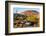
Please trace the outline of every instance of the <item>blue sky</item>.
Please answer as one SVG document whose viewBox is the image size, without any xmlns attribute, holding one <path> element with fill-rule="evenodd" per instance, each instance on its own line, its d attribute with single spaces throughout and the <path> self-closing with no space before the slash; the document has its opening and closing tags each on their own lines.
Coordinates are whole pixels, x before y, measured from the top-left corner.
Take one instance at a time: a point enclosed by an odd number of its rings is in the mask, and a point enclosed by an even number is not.
<svg viewBox="0 0 46 36">
<path fill-rule="evenodd" d="M 16 13 L 16 11 L 19 12 L 28 10 L 32 10 L 39 11 L 39 8 L 25 8 L 17 7 L 15 8 L 14 6 L 13 11 L 13 13 Z"/>
</svg>

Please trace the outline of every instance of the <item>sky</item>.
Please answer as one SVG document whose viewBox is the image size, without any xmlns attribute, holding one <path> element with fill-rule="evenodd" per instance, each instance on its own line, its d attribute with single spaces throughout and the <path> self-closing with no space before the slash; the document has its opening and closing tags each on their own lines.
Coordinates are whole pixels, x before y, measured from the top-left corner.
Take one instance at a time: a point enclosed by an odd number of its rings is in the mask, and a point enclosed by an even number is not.
<svg viewBox="0 0 46 36">
<path fill-rule="evenodd" d="M 13 13 L 19 12 L 20 14 L 22 11 L 31 10 L 39 11 L 39 8 L 27 8 L 15 7 L 17 8 L 14 7 L 13 9 Z"/>
</svg>

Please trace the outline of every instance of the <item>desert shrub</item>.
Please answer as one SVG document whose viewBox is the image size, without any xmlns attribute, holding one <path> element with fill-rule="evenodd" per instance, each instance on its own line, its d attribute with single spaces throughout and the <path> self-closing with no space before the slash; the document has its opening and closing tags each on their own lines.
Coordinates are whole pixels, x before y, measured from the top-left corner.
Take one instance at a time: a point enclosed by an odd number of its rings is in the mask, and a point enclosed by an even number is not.
<svg viewBox="0 0 46 36">
<path fill-rule="evenodd" d="M 28 21 L 32 21 L 35 22 L 38 18 L 36 16 L 32 15 L 28 16 L 27 16 L 26 20 Z"/>
</svg>

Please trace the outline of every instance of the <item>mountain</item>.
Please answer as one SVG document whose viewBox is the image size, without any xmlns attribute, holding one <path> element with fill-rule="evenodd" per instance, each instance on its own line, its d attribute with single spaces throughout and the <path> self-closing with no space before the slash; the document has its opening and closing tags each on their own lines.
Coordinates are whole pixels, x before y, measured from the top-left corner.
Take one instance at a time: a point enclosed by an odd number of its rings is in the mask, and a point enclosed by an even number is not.
<svg viewBox="0 0 46 36">
<path fill-rule="evenodd" d="M 27 10 L 25 11 L 20 12 L 22 13 L 17 13 L 20 14 L 29 15 L 33 14 L 38 15 L 39 14 L 38 11 L 32 10 Z"/>
</svg>

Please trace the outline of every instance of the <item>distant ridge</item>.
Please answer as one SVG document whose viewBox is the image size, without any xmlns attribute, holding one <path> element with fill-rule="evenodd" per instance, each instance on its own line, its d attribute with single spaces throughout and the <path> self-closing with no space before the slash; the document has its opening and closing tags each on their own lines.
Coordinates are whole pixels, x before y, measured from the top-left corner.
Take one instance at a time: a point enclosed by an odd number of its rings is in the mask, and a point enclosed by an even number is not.
<svg viewBox="0 0 46 36">
<path fill-rule="evenodd" d="M 38 11 L 32 10 L 25 10 L 27 11 L 23 11 L 20 13 L 16 13 L 15 16 L 16 14 L 21 15 L 19 14 L 24 15 L 29 15 L 34 14 L 38 15 L 40 13 Z"/>
<path fill-rule="evenodd" d="M 39 12 L 35 10 L 27 10 L 23 12 L 33 12 L 38 14 Z"/>
<path fill-rule="evenodd" d="M 34 10 L 27 10 L 25 11 L 17 14 L 22 14 L 29 15 L 34 14 L 38 14 L 40 13 Z"/>
</svg>

